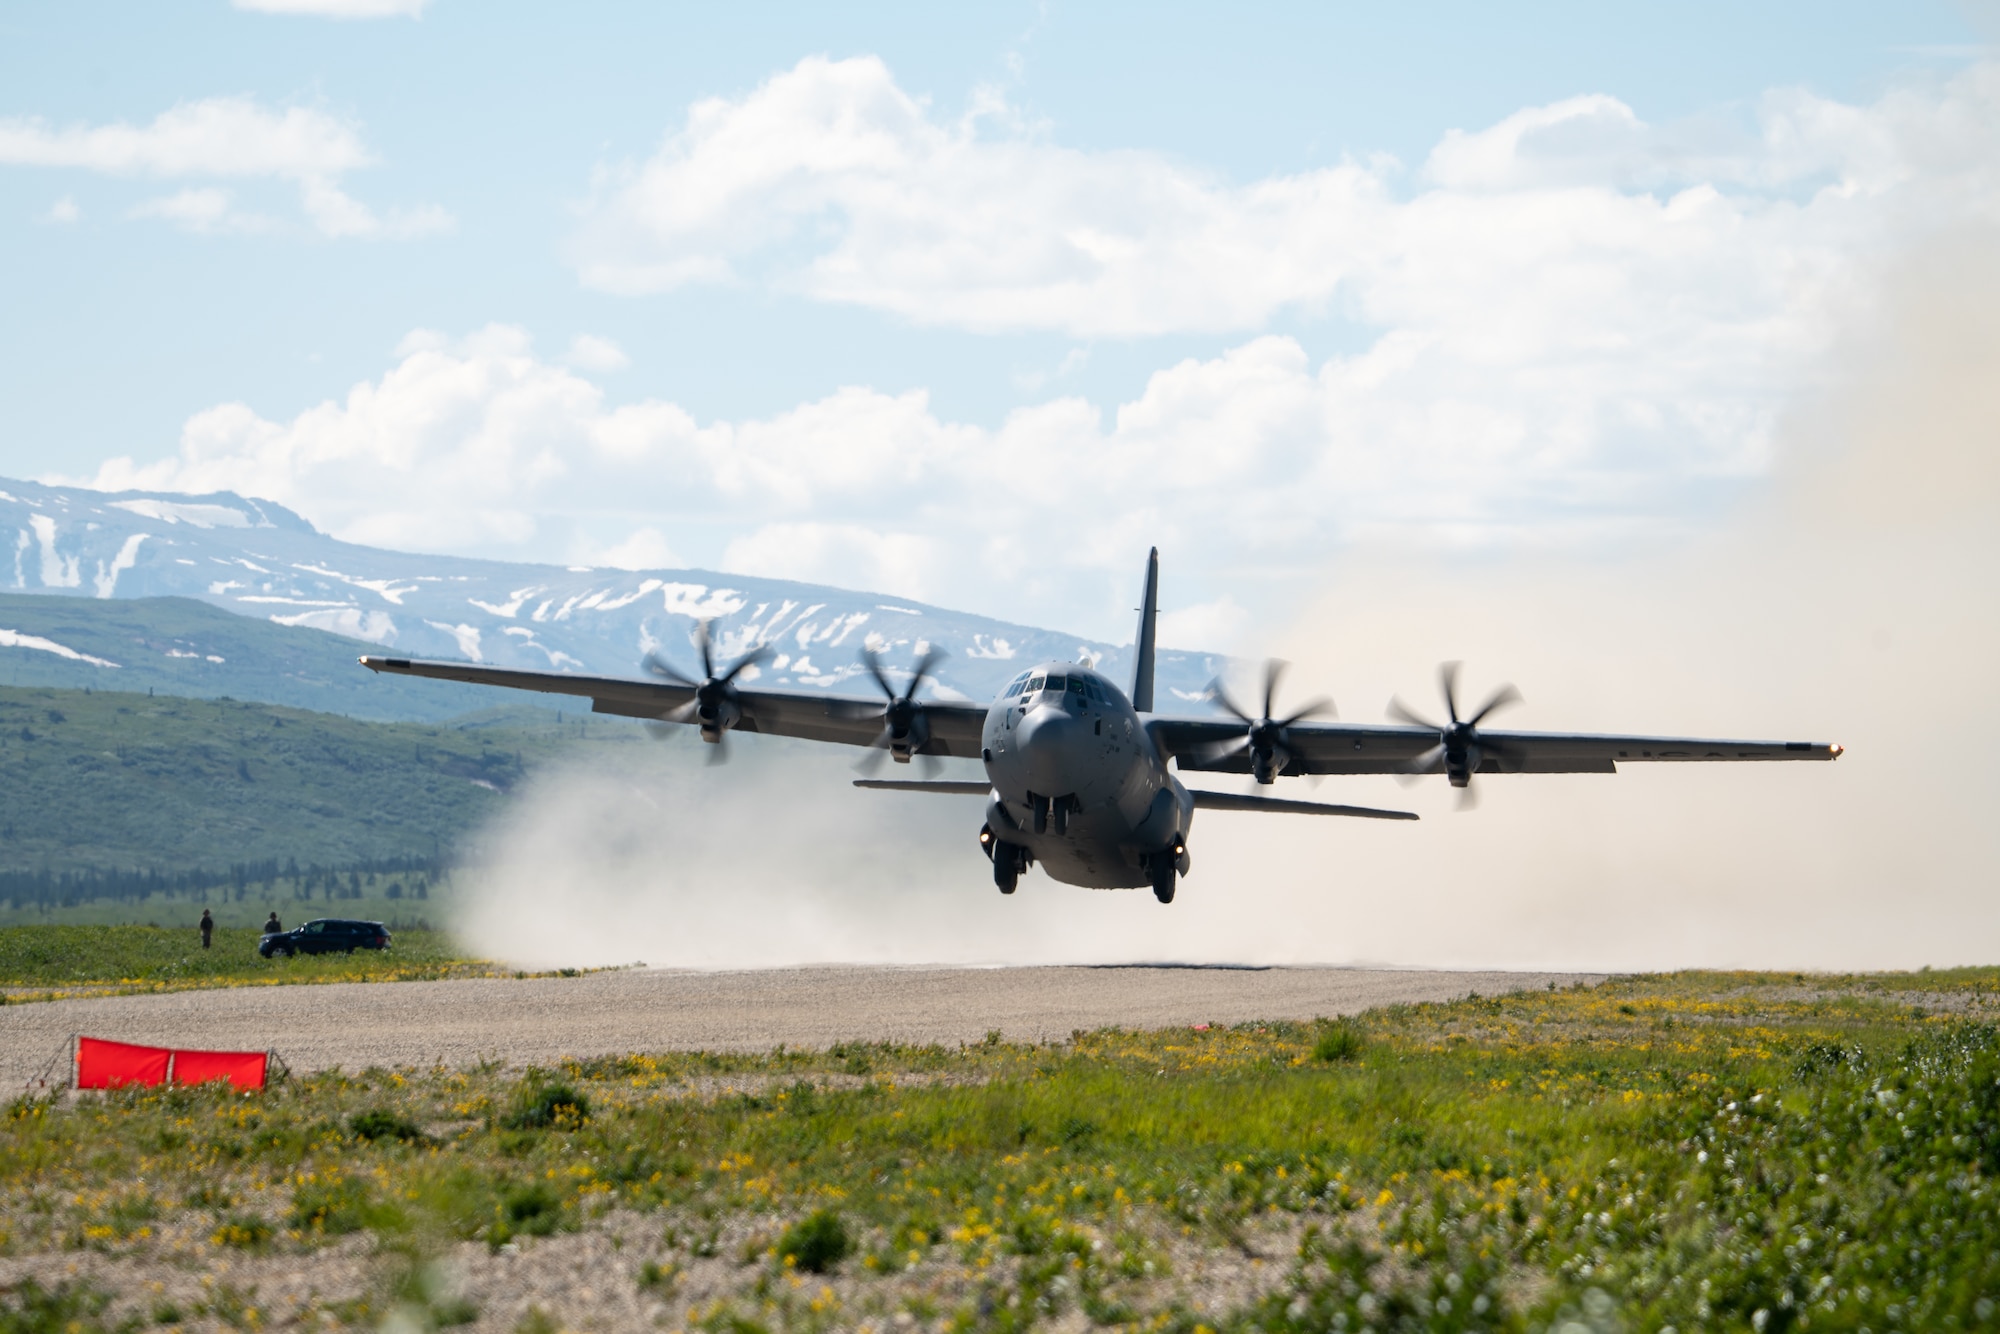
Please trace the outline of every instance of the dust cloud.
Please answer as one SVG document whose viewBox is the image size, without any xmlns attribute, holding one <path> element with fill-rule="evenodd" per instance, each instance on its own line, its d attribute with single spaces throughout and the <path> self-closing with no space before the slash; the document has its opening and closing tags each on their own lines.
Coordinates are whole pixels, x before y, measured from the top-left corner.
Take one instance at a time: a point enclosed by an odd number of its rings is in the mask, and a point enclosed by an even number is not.
<svg viewBox="0 0 2000 1334">
<path fill-rule="evenodd" d="M 1435 663 L 1462 657 L 1468 698 L 1512 680 L 1528 700 L 1496 725 L 1843 742 L 1850 752 L 1835 764 L 1631 767 L 1618 775 L 1487 777 L 1476 810 L 1459 814 L 1442 780 L 1334 779 L 1286 794 L 1418 809 L 1419 825 L 1203 813 L 1192 834 L 1193 873 L 1170 908 L 1139 892 L 1087 892 L 1031 874 L 1013 898 L 998 896 L 973 838 L 983 815 L 979 799 L 857 792 L 846 753 L 760 738 L 738 738 L 730 766 L 700 768 L 699 746 L 674 741 L 614 769 L 549 775 L 485 838 L 494 855 L 461 928 L 474 948 L 522 963 L 741 968 L 810 963 L 996 964 L 1154 961 L 1617 969 L 1730 966 L 1812 969 L 1938 966 L 2000 958 L 2000 779 L 2000 347 L 2000 236 L 1939 238 L 1893 272 L 1779 431 L 1782 460 L 1770 484 L 1713 530 L 1633 553 L 1443 557 L 1397 549 L 1352 549 L 1300 624 L 1270 646 L 1293 660 L 1292 697 L 1331 692 L 1350 721 L 1377 721 L 1390 694 L 1436 714 Z"/>
</svg>

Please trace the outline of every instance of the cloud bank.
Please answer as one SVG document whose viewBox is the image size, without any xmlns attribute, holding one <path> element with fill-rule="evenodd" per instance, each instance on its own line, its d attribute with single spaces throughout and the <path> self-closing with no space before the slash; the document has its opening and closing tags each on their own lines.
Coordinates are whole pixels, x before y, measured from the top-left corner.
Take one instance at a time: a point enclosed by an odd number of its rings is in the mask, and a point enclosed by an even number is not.
<svg viewBox="0 0 2000 1334">
<path fill-rule="evenodd" d="M 1313 362 L 1296 339 L 1269 336 L 1155 373 L 1141 395 L 1110 412 L 1068 397 L 1019 410 L 993 429 L 939 417 L 924 394 L 850 388 L 765 419 L 702 422 L 671 401 L 612 402 L 591 377 L 538 356 L 524 331 L 496 326 L 465 339 L 413 334 L 391 372 L 286 421 L 268 421 L 243 404 L 224 404 L 189 419 L 174 458 L 106 461 L 86 484 L 111 489 L 231 490 L 284 502 L 346 540 L 407 549 L 626 564 L 632 552 L 669 544 L 687 558 L 739 572 L 811 579 L 966 606 L 1019 606 L 1073 628 L 1124 631 L 1135 559 L 1153 542 L 1165 548 L 1186 597 L 1199 571 L 1226 593 L 1244 567 L 1314 567 L 1355 537 L 1388 530 L 1456 545 L 1503 540 L 1532 525 L 1544 541 L 1681 523 L 1691 495 L 1757 474 L 1766 448 L 1770 392 L 1720 363 L 1704 400 L 1668 376 L 1653 384 L 1575 374 L 1567 395 L 1498 375 L 1464 376 L 1394 339 L 1361 355 Z M 1067 553 L 1060 570 L 1037 556 L 1052 549 Z"/>
<path fill-rule="evenodd" d="M 1234 186 L 1159 155 L 1079 153 L 990 115 L 950 124 L 898 87 L 880 61 L 808 59 L 742 98 L 699 103 L 651 161 L 604 180 L 576 244 L 589 280 L 634 291 L 700 281 L 756 282 L 893 311 L 927 323 L 1110 336 L 1254 327 L 1297 305 L 1324 304 L 1366 330 L 1358 350 L 1315 354 L 1307 336 L 1244 332 L 1158 371 L 1126 402 L 1053 396 L 986 424 L 941 415 L 925 394 L 854 386 L 764 417 L 704 421 L 671 400 L 607 395 L 604 375 L 643 376 L 614 344 L 590 337 L 549 358 L 518 328 L 409 336 L 384 374 L 286 420 L 223 403 L 189 419 L 175 456 L 110 460 L 89 484 L 245 492 L 283 501 L 343 538 L 405 548 L 583 563 L 679 558 L 716 569 L 833 582 L 1123 637 L 1136 555 L 1157 542 L 1189 631 L 1266 623 L 1355 542 L 1401 542 L 1411 549 L 1610 548 L 1699 528 L 1769 473 L 1784 406 L 1826 374 L 1831 332 L 1868 316 L 1868 275 L 1917 237 L 2000 218 L 2000 65 L 1851 107 L 1796 92 L 1770 95 L 1751 124 L 1649 126 L 1611 97 L 1577 97 L 1442 139 L 1409 189 L 1394 164 L 1361 163 Z M 221 226 L 228 204 L 195 191 L 158 205 L 193 226 Z M 300 134 L 332 165 L 359 142 Z"/>
<path fill-rule="evenodd" d="M 1727 330 L 1765 366 L 1798 338 L 1857 246 L 1869 244 L 1892 214 L 1993 203 L 2000 74 L 1982 64 L 1942 89 L 1901 89 L 1864 108 L 1788 91 L 1765 97 L 1751 124 L 1647 125 L 1616 98 L 1589 95 L 1522 111 L 1483 131 L 1449 133 L 1411 181 L 1399 163 L 1374 159 L 1236 184 L 1161 153 L 1068 150 L 992 104 L 951 123 L 899 86 L 882 60 L 807 58 L 741 98 L 700 101 L 648 161 L 603 171 L 573 251 L 583 281 L 612 292 L 660 292 L 695 283 L 747 282 L 894 313 L 918 322 L 982 330 L 1051 330 L 1082 338 L 1256 330 L 1287 309 L 1342 312 L 1370 325 L 1459 342 L 1463 356 L 1523 362 L 1643 346 L 1664 357 Z"/>
</svg>

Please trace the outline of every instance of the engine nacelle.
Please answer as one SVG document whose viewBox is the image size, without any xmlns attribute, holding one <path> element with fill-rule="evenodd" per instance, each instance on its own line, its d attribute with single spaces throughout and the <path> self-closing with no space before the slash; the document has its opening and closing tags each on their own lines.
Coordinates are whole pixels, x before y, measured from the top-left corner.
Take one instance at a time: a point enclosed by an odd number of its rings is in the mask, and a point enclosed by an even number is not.
<svg viewBox="0 0 2000 1334">
<path fill-rule="evenodd" d="M 905 727 L 896 729 L 892 717 L 888 748 L 893 759 L 899 763 L 908 764 L 914 755 L 919 754 L 930 739 L 928 719 L 921 710 L 913 710 L 914 715 Z"/>
<path fill-rule="evenodd" d="M 1272 785 L 1277 777 L 1289 766 L 1291 755 L 1283 746 L 1257 747 L 1253 746 L 1250 753 L 1252 775 L 1259 785 Z"/>
<path fill-rule="evenodd" d="M 1447 743 L 1443 758 L 1445 771 L 1450 785 L 1455 788 L 1465 788 L 1470 784 L 1472 774 L 1478 770 L 1482 759 L 1478 746 L 1469 744 L 1455 746 Z"/>
<path fill-rule="evenodd" d="M 695 719 L 703 740 L 712 744 L 720 742 L 723 733 L 737 725 L 741 719 L 741 708 L 721 689 L 712 690 L 705 687 L 697 693 Z"/>
</svg>

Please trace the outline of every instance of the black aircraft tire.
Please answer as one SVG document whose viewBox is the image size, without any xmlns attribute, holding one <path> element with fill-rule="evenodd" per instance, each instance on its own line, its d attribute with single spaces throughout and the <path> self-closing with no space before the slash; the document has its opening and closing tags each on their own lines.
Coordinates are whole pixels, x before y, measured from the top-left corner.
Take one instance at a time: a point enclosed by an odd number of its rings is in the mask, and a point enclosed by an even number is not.
<svg viewBox="0 0 2000 1334">
<path fill-rule="evenodd" d="M 1012 895 L 1016 891 L 1019 875 L 1019 857 L 1013 845 L 999 841 L 993 847 L 993 867 L 995 884 L 1003 895 Z"/>
<path fill-rule="evenodd" d="M 1156 899 L 1162 904 L 1171 904 L 1175 898 L 1177 870 L 1172 858 L 1162 855 L 1156 858 L 1152 873 L 1152 886 Z"/>
</svg>

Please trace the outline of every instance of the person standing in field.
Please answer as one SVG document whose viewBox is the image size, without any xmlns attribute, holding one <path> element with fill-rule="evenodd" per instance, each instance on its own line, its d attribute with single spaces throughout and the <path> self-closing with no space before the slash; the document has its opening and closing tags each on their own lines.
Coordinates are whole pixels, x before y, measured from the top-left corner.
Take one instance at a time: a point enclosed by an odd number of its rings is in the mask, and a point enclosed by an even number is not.
<svg viewBox="0 0 2000 1334">
<path fill-rule="evenodd" d="M 263 928 L 263 934 L 268 935 L 282 933 L 283 928 L 274 909 L 270 914 Z"/>
<path fill-rule="evenodd" d="M 202 948 L 206 950 L 210 948 L 214 927 L 214 923 L 210 911 L 205 908 L 200 918 L 199 927 Z"/>
</svg>

